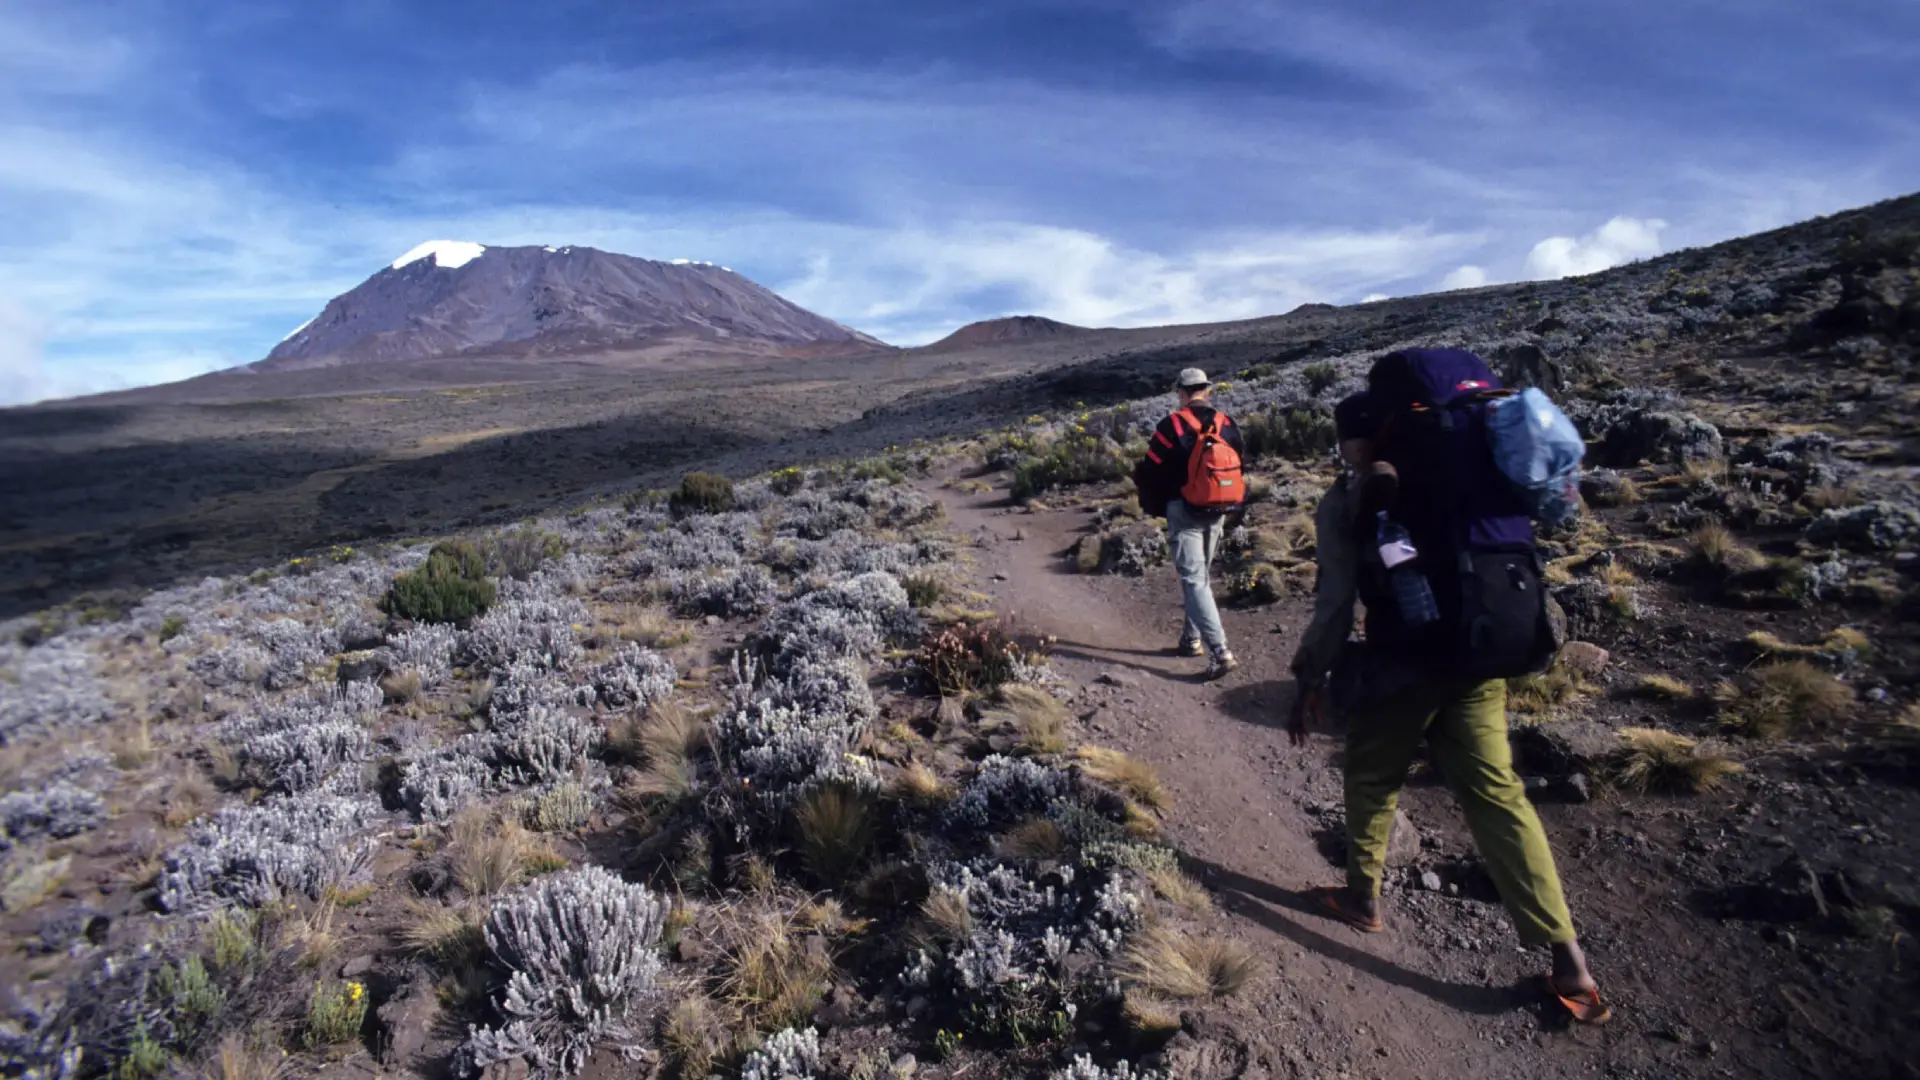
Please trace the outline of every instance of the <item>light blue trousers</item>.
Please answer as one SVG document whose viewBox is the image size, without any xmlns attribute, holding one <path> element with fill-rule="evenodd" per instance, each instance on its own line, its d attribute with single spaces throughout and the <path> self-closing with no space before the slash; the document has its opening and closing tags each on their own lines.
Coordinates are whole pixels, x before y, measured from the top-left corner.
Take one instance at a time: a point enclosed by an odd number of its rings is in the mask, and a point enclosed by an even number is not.
<svg viewBox="0 0 1920 1080">
<path fill-rule="evenodd" d="M 1201 516 L 1190 513 L 1184 501 L 1174 498 L 1167 507 L 1168 541 L 1171 555 L 1182 586 L 1186 616 L 1181 641 L 1202 640 L 1213 655 L 1227 651 L 1226 638 L 1210 585 L 1210 568 L 1224 530 L 1224 515 Z"/>
</svg>

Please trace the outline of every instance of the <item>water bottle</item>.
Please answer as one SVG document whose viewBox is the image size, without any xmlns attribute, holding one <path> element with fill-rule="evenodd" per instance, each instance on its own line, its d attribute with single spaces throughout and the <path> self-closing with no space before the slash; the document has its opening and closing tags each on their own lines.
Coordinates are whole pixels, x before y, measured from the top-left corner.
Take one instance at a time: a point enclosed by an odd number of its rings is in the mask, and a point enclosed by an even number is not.
<svg viewBox="0 0 1920 1080">
<path fill-rule="evenodd" d="M 1377 543 L 1382 562 L 1388 570 L 1392 589 L 1404 624 L 1410 627 L 1423 626 L 1437 620 L 1440 616 L 1429 582 L 1416 566 L 1417 553 L 1405 528 L 1389 519 L 1384 511 L 1377 514 Z"/>
</svg>

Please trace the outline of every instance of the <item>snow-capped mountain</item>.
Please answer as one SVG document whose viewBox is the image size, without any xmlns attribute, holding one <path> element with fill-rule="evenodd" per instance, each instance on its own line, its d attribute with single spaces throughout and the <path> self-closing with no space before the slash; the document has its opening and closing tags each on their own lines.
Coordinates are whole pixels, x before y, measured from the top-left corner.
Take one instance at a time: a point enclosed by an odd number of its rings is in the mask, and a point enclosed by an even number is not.
<svg viewBox="0 0 1920 1080">
<path fill-rule="evenodd" d="M 487 247 L 478 243 L 439 240 L 418 245 L 354 289 L 330 301 L 318 316 L 292 333 L 254 368 L 265 370 L 333 364 L 415 359 L 465 353 L 544 355 L 598 351 L 681 340 L 737 345 L 757 351 L 860 352 L 889 348 L 884 343 L 804 309 L 727 268 L 688 260 L 654 261 L 583 247 Z"/>
</svg>

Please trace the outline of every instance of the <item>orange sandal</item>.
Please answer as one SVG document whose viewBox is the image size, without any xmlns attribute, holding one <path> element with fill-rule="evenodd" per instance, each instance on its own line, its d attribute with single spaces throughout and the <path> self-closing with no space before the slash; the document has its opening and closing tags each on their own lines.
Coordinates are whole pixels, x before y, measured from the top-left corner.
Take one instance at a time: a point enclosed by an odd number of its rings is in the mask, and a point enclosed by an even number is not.
<svg viewBox="0 0 1920 1080">
<path fill-rule="evenodd" d="M 1385 931 L 1384 920 L 1378 914 L 1368 917 L 1352 910 L 1343 901 L 1346 890 L 1333 887 L 1313 889 L 1314 905 L 1320 912 L 1364 933 L 1380 933 Z"/>
<path fill-rule="evenodd" d="M 1601 1001 L 1597 988 L 1590 988 L 1578 991 L 1571 995 L 1561 993 L 1548 978 L 1548 989 L 1568 1012 L 1576 1023 L 1598 1026 L 1608 1023 L 1612 1018 L 1612 1009 Z"/>
</svg>

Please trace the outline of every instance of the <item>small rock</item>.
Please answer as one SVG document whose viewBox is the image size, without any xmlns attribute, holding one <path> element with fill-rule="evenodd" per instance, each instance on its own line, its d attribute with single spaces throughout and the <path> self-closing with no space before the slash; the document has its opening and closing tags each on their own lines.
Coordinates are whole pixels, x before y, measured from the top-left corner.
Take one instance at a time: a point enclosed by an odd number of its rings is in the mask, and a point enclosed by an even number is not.
<svg viewBox="0 0 1920 1080">
<path fill-rule="evenodd" d="M 901 1055 L 893 1061 L 891 1070 L 895 1080 L 909 1080 L 916 1073 L 918 1066 L 917 1058 L 912 1053 L 906 1053 Z"/>
<path fill-rule="evenodd" d="M 1411 861 L 1420 851 L 1422 842 L 1419 832 L 1402 810 L 1396 809 L 1387 855 L 1388 866 L 1404 864 Z"/>
<path fill-rule="evenodd" d="M 1422 873 L 1420 880 L 1423 888 L 1429 891 L 1439 891 L 1443 888 L 1440 876 L 1434 871 L 1430 870 Z"/>
<path fill-rule="evenodd" d="M 1126 688 L 1134 685 L 1130 678 L 1112 671 L 1104 671 L 1097 677 L 1096 681 L 1102 684 L 1118 688 Z"/>
<path fill-rule="evenodd" d="M 991 575 L 993 581 L 1005 581 L 1009 580 L 1009 576 L 1005 573 L 997 572 Z"/>
<path fill-rule="evenodd" d="M 374 962 L 373 955 L 361 955 L 347 961 L 343 966 L 340 972 L 341 977 L 347 979 L 358 979 L 372 969 Z"/>
<path fill-rule="evenodd" d="M 710 627 L 720 625 L 721 621 L 720 617 L 716 615 L 707 615 L 704 619 L 704 624 Z"/>
<path fill-rule="evenodd" d="M 1567 778 L 1566 786 L 1570 800 L 1579 803 L 1585 803 L 1591 800 L 1590 781 L 1586 773 L 1575 773 Z"/>
<path fill-rule="evenodd" d="M 1559 662 L 1570 670 L 1590 677 L 1596 676 L 1606 669 L 1610 660 L 1610 655 L 1607 650 L 1589 642 L 1573 641 L 1563 645 L 1559 653 Z"/>
<path fill-rule="evenodd" d="M 417 978 L 405 990 L 379 1007 L 376 1016 L 387 1032 L 381 1059 L 388 1066 L 402 1065 L 416 1061 L 433 1042 L 440 1013 L 440 1006 L 432 987 L 425 979 Z"/>
</svg>

